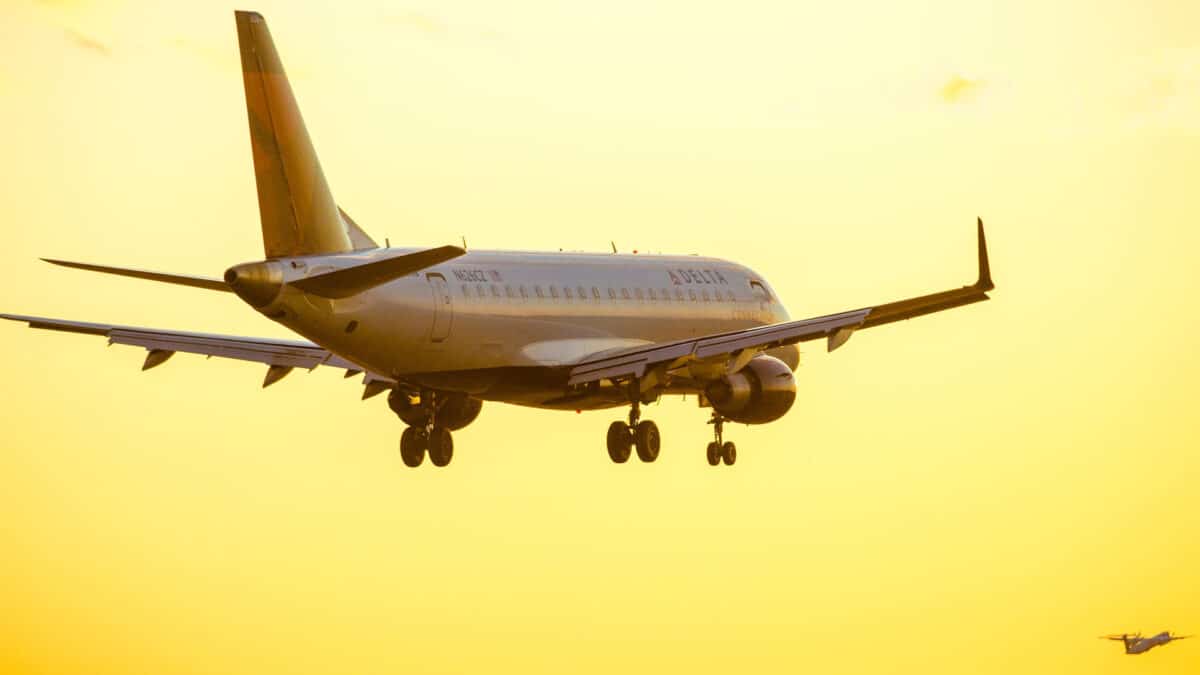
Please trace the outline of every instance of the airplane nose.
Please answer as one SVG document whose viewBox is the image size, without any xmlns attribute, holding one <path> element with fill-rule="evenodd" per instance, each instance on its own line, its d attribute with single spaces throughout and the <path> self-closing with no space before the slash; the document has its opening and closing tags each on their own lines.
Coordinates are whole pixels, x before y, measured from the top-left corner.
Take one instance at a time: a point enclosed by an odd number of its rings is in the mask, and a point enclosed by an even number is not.
<svg viewBox="0 0 1200 675">
<path fill-rule="evenodd" d="M 277 262 L 244 263 L 230 268 L 224 274 L 225 281 L 238 296 L 255 308 L 262 308 L 274 301 L 279 294 L 283 284 L 282 266 Z"/>
</svg>

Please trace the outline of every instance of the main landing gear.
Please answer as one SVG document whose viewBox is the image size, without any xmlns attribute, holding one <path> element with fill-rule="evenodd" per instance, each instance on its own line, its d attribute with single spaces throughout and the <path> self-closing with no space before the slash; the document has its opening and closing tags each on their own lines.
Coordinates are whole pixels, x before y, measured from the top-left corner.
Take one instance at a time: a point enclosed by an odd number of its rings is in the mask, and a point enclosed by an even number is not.
<svg viewBox="0 0 1200 675">
<path fill-rule="evenodd" d="M 640 421 L 640 402 L 635 400 L 632 404 L 628 423 L 621 421 L 614 421 L 609 427 L 607 434 L 607 449 L 611 460 L 616 463 L 624 463 L 630 458 L 632 449 L 636 448 L 638 457 L 644 462 L 654 462 L 658 457 L 661 445 L 661 437 L 657 426 L 654 422 L 647 420 Z"/>
<path fill-rule="evenodd" d="M 452 434 L 449 429 L 438 423 L 437 414 L 439 406 L 436 395 L 432 392 L 422 393 L 419 409 L 425 414 L 410 414 L 402 415 L 402 419 L 409 424 L 401 436 L 400 445 L 401 459 L 407 467 L 416 467 L 422 464 L 427 452 L 432 465 L 439 467 L 443 467 L 449 464 L 453 456 L 454 447 Z"/>
<path fill-rule="evenodd" d="M 724 418 L 714 411 L 713 416 L 709 423 L 713 425 L 715 440 L 709 443 L 706 449 L 706 457 L 710 466 L 716 466 L 723 461 L 725 465 L 733 465 L 736 461 L 737 453 L 735 444 L 730 441 L 723 442 L 723 430 Z"/>
</svg>

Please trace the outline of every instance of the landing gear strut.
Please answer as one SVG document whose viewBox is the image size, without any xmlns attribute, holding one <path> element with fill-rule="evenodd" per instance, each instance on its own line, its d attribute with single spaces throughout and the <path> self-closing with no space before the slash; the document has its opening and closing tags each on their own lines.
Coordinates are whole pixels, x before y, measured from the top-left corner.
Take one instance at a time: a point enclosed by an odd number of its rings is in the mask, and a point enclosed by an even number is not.
<svg viewBox="0 0 1200 675">
<path fill-rule="evenodd" d="M 632 449 L 636 448 L 638 458 L 647 463 L 654 462 L 660 453 L 661 438 L 657 425 L 650 420 L 640 420 L 640 401 L 634 396 L 628 422 L 616 420 L 610 424 L 607 434 L 607 449 L 611 460 L 616 463 L 624 463 L 630 458 Z"/>
<path fill-rule="evenodd" d="M 723 461 L 727 465 L 733 465 L 736 461 L 737 453 L 735 443 L 728 441 L 723 442 L 723 426 L 725 419 L 718 413 L 714 412 L 709 424 L 713 424 L 715 441 L 709 443 L 706 449 L 706 456 L 708 463 L 712 466 L 716 466 Z"/>
<path fill-rule="evenodd" d="M 440 405 L 436 393 L 429 391 L 421 393 L 420 402 L 411 413 L 405 408 L 406 414 L 401 417 L 409 425 L 402 434 L 400 444 L 400 452 L 404 464 L 409 467 L 416 467 L 422 464 L 427 452 L 433 466 L 443 467 L 449 464 L 453 456 L 453 439 L 450 430 L 438 422 L 438 412 Z M 392 395 L 407 396 L 398 391 Z M 397 404 L 392 405 L 396 410 Z"/>
</svg>

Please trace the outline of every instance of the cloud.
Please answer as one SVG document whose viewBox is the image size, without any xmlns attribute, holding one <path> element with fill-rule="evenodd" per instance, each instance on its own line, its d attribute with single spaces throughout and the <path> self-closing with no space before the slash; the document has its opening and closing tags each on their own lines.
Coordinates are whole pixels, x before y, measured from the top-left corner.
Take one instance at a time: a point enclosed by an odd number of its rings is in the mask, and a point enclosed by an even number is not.
<svg viewBox="0 0 1200 675">
<path fill-rule="evenodd" d="M 971 80 L 956 74 L 949 78 L 940 88 L 939 95 L 943 102 L 954 104 L 969 101 L 975 97 L 984 84 L 982 80 Z"/>
<path fill-rule="evenodd" d="M 90 36 L 68 28 L 64 32 L 68 39 L 76 45 L 84 49 L 107 56 L 111 56 L 111 49 L 104 43 Z"/>
</svg>

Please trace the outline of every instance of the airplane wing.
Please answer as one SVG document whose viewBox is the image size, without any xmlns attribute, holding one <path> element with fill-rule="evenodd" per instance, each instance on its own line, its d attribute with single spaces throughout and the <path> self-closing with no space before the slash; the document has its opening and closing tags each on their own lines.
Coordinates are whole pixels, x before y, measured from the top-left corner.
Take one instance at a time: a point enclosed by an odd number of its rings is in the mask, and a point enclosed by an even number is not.
<svg viewBox="0 0 1200 675">
<path fill-rule="evenodd" d="M 580 385 L 605 379 L 640 378 L 657 369 L 669 371 L 693 360 L 702 360 L 729 355 L 734 357 L 733 363 L 742 365 L 761 350 L 822 338 L 827 338 L 829 351 L 833 351 L 846 342 L 854 331 L 949 309 L 989 299 L 987 292 L 993 289 L 982 220 L 977 221 L 978 255 L 978 277 L 975 283 L 961 288 L 845 312 L 672 342 L 647 345 L 600 355 L 575 364 L 570 372 L 568 385 Z"/>
<path fill-rule="evenodd" d="M 311 370 L 319 366 L 328 366 L 345 370 L 347 378 L 363 372 L 361 368 L 310 342 L 186 332 L 123 326 L 18 315 L 0 314 L 1 319 L 25 322 L 32 328 L 105 336 L 111 344 L 145 347 L 148 352 L 143 370 L 158 366 L 178 352 L 262 363 L 269 367 L 262 386 L 266 387 L 277 382 L 297 367 Z M 364 399 L 391 388 L 395 381 L 373 373 L 366 373 Z"/>
</svg>

